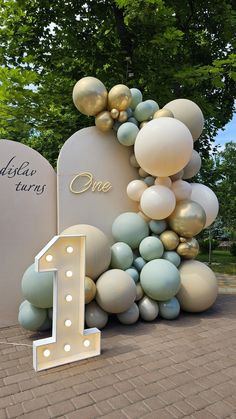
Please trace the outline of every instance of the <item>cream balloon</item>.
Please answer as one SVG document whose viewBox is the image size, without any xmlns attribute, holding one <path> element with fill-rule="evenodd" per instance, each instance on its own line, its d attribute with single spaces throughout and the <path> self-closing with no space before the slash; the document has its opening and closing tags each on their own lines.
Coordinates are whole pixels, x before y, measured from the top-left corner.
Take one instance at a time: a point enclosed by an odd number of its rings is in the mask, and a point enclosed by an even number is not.
<svg viewBox="0 0 236 419">
<path fill-rule="evenodd" d="M 127 194 L 128 196 L 131 200 L 139 202 L 141 198 L 142 194 L 147 188 L 147 186 L 145 182 L 141 180 L 134 180 L 130 182 L 127 187 Z"/>
<path fill-rule="evenodd" d="M 157 177 L 155 181 L 155 185 L 161 185 L 165 186 L 169 188 L 171 188 L 172 182 L 170 178 L 171 177 Z"/>
<path fill-rule="evenodd" d="M 195 260 L 190 260 L 182 263 L 179 268 L 180 275 L 181 281 L 181 286 L 177 296 L 176 296 L 179 302 L 182 309 L 189 312 L 201 312 L 206 310 L 213 305 L 217 297 L 218 290 L 216 278 L 214 272 L 208 267 L 205 264 Z"/>
<path fill-rule="evenodd" d="M 184 168 L 183 179 L 189 179 L 195 176 L 199 171 L 201 167 L 201 158 L 197 151 L 195 150 L 193 150 L 191 159 L 190 160 L 186 166 Z"/>
<path fill-rule="evenodd" d="M 175 207 L 176 202 L 174 194 L 170 189 L 165 186 L 159 185 L 155 185 L 150 187 L 144 191 L 141 198 L 140 203 L 141 208 L 144 213 L 145 214 L 152 219 L 159 220 L 165 219 L 172 213 Z"/>
<path fill-rule="evenodd" d="M 189 198 L 191 194 L 192 190 L 191 186 L 189 183 L 182 180 L 178 180 L 174 182 L 173 182 L 171 188 L 176 197 L 176 201 L 184 200 Z"/>
<path fill-rule="evenodd" d="M 142 169 L 154 176 L 166 177 L 174 174 L 184 168 L 191 158 L 193 147 L 193 142 L 191 134 L 188 128 L 181 122 L 176 119 L 168 117 L 162 117 L 151 121 L 138 132 L 134 146 L 135 156 Z"/>
<path fill-rule="evenodd" d="M 210 226 L 215 220 L 218 214 L 219 209 L 219 205 L 218 200 L 214 192 L 208 187 L 202 184 L 195 183 L 191 183 L 192 191 L 190 199 L 200 204 L 205 211 L 206 215 L 206 222 L 204 226 L 204 228 L 206 228 Z"/>
<path fill-rule="evenodd" d="M 202 112 L 198 105 L 192 101 L 187 99 L 176 99 L 164 105 L 164 109 L 167 109 L 171 111 L 176 119 L 182 122 L 187 126 L 191 133 L 194 141 L 198 139 L 202 132 L 204 124 L 204 120 Z"/>
</svg>

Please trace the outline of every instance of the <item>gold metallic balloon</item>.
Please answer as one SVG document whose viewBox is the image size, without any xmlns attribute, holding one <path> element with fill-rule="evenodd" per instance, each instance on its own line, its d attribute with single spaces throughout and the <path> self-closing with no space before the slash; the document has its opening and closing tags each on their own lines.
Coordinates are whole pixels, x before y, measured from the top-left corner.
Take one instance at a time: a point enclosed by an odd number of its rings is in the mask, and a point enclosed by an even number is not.
<svg viewBox="0 0 236 419">
<path fill-rule="evenodd" d="M 170 110 L 163 108 L 164 109 L 160 109 L 154 113 L 156 114 L 153 115 L 153 119 L 156 119 L 162 117 L 170 117 L 174 118 L 174 116 L 172 112 Z"/>
<path fill-rule="evenodd" d="M 179 243 L 179 237 L 175 232 L 170 230 L 167 230 L 160 234 L 160 239 L 162 242 L 166 250 L 175 250 Z"/>
<path fill-rule="evenodd" d="M 96 294 L 96 286 L 94 282 L 91 278 L 86 276 L 85 279 L 85 304 L 87 304 L 91 302 L 94 298 Z"/>
<path fill-rule="evenodd" d="M 181 236 L 190 238 L 198 234 L 204 228 L 206 220 L 206 214 L 203 208 L 197 203 L 193 201 L 189 200 L 184 200 L 178 202 L 174 210 L 167 220 L 169 225 L 171 229 Z"/>
<path fill-rule="evenodd" d="M 74 87 L 73 92 L 73 101 L 78 110 L 82 113 L 89 116 L 94 116 L 96 115 L 107 107 L 107 102 L 108 94 L 106 89 L 102 82 L 96 78 L 92 77 L 84 77 L 77 82 Z"/>
<path fill-rule="evenodd" d="M 120 111 L 126 110 L 129 106 L 131 102 L 132 98 L 130 89 L 126 86 L 122 84 L 117 84 L 119 85 L 116 85 L 109 91 L 108 96 L 108 103 L 109 109 L 113 109 L 114 108 Z"/>
<path fill-rule="evenodd" d="M 180 243 L 176 250 L 178 254 L 182 257 L 186 259 L 192 259 L 196 257 L 198 255 L 199 251 L 199 246 L 198 241 L 194 238 L 190 238 L 192 239 L 188 239 L 184 242 Z"/>
<path fill-rule="evenodd" d="M 111 117 L 109 111 L 102 111 L 96 116 L 95 120 L 95 124 L 100 131 L 106 132 L 112 129 L 114 121 Z"/>
<path fill-rule="evenodd" d="M 114 119 L 118 119 L 119 115 L 119 110 L 118 110 L 114 108 L 110 111 L 111 118 L 112 117 Z"/>
<path fill-rule="evenodd" d="M 120 113 L 118 119 L 119 122 L 126 122 L 128 118 L 128 115 L 126 111 L 120 111 Z"/>
</svg>

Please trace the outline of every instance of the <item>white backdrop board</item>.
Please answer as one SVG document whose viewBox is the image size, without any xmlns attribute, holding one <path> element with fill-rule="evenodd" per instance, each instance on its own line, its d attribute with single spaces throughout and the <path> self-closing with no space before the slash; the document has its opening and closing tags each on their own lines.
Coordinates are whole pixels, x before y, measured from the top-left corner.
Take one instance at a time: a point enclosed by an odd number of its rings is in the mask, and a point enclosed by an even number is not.
<svg viewBox="0 0 236 419">
<path fill-rule="evenodd" d="M 7 140 L 0 140 L 0 188 L 1 206 L 0 229 L 0 327 L 18 324 L 18 307 L 23 298 L 21 291 L 21 279 L 25 270 L 34 262 L 34 258 L 42 248 L 56 233 L 56 174 L 49 162 L 37 152 L 23 144 Z"/>
<path fill-rule="evenodd" d="M 104 133 L 93 127 L 89 127 L 81 130 L 72 135 L 66 142 L 61 150 L 58 161 L 58 234 L 71 225 L 80 224 L 89 224 L 99 228 L 105 233 L 112 243 L 111 227 L 114 220 L 120 213 L 130 211 L 138 211 L 137 204 L 130 200 L 127 196 L 126 191 L 127 185 L 130 181 L 138 178 L 137 170 L 130 165 L 129 159 L 132 152 L 132 147 L 126 147 L 120 144 L 112 131 L 108 133 Z"/>
</svg>

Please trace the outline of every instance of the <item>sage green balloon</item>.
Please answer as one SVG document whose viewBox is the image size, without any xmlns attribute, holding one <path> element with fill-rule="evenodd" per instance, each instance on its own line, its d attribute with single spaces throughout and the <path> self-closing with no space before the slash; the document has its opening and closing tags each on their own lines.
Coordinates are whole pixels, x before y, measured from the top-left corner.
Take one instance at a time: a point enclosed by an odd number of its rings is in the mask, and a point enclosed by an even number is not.
<svg viewBox="0 0 236 419">
<path fill-rule="evenodd" d="M 34 264 L 32 264 L 25 272 L 23 276 L 21 285 L 23 296 L 32 304 L 36 307 L 41 308 L 47 308 L 52 307 L 53 303 L 53 272 L 36 272 Z"/>
<path fill-rule="evenodd" d="M 136 303 L 133 303 L 129 309 L 122 313 L 117 314 L 117 317 L 119 321 L 123 324 L 129 325 L 132 324 L 136 323 L 139 317 L 139 309 Z"/>
<path fill-rule="evenodd" d="M 33 305 L 29 302 L 28 301 L 21 305 L 21 308 L 19 312 L 18 319 L 20 325 L 27 330 L 34 331 L 39 330 L 39 329 L 44 323 L 47 317 L 47 311 L 46 309 L 38 308 Z"/>
<path fill-rule="evenodd" d="M 136 213 L 132 212 L 127 212 L 121 214 L 117 217 L 113 223 L 112 228 L 112 234 L 115 240 L 115 241 L 124 242 L 128 244 L 132 249 L 136 249 L 139 245 L 142 240 L 149 235 L 149 229 L 148 225 L 141 216 Z"/>
<path fill-rule="evenodd" d="M 156 319 L 158 315 L 159 311 L 158 305 L 157 302 L 146 296 L 144 296 L 139 302 L 139 308 L 140 316 L 143 320 L 148 321 L 152 321 Z"/>
<path fill-rule="evenodd" d="M 91 302 L 85 306 L 85 320 L 88 327 L 93 328 L 91 327 L 96 327 L 99 329 L 101 329 L 105 327 L 108 321 L 108 314 L 100 307 L 98 305 L 95 301 Z"/>
<path fill-rule="evenodd" d="M 152 232 L 159 235 L 160 234 L 167 229 L 167 225 L 166 221 L 162 220 L 158 221 L 159 220 L 152 220 L 149 222 L 149 226 Z"/>
<path fill-rule="evenodd" d="M 152 104 L 147 101 L 139 103 L 135 109 L 134 113 L 134 117 L 140 122 L 149 120 L 149 119 L 153 114 L 153 108 Z"/>
<path fill-rule="evenodd" d="M 131 100 L 131 101 L 130 107 L 133 111 L 139 103 L 142 102 L 142 94 L 140 90 L 136 88 L 131 88 L 130 90 L 132 99 Z"/>
<path fill-rule="evenodd" d="M 123 242 L 116 242 L 111 248 L 111 267 L 125 270 L 129 268 L 132 264 L 133 262 L 133 253 L 131 247 L 127 244 Z"/>
<path fill-rule="evenodd" d="M 146 100 L 145 103 L 147 103 L 151 105 L 152 109 L 152 116 L 158 109 L 159 111 L 159 105 L 154 100 L 150 99 L 151 100 Z"/>
<path fill-rule="evenodd" d="M 132 117 L 128 118 L 128 121 L 126 121 L 132 123 L 138 127 L 139 123 L 138 122 L 134 117 Z"/>
<path fill-rule="evenodd" d="M 143 268 L 140 275 L 140 279 L 141 285 L 144 291 L 148 296 L 154 300 L 160 301 L 164 301 L 168 300 L 177 294 L 180 288 L 180 275 L 178 269 L 172 263 L 167 260 L 161 259 L 155 259 L 147 263 Z"/>
<path fill-rule="evenodd" d="M 161 317 L 165 319 L 170 320 L 174 319 L 178 317 L 180 312 L 180 305 L 177 299 L 177 298 L 174 297 L 170 299 L 170 300 L 162 302 L 159 302 L 159 313 Z"/>
<path fill-rule="evenodd" d="M 117 138 L 120 143 L 125 146 L 130 146 L 134 145 L 136 137 L 139 131 L 139 129 L 134 123 L 130 122 L 124 122 L 118 129 L 117 134 Z"/>
<path fill-rule="evenodd" d="M 53 307 L 49 308 L 48 308 L 47 312 L 47 316 L 50 317 L 48 318 L 52 320 L 53 316 Z"/>
<path fill-rule="evenodd" d="M 51 319 L 48 317 L 47 316 L 44 322 L 37 330 L 40 331 L 46 331 L 52 328 L 52 319 Z"/>
<path fill-rule="evenodd" d="M 140 254 L 146 261 L 150 261 L 154 259 L 161 258 L 163 254 L 164 250 L 164 247 L 160 239 L 157 238 L 152 236 L 150 236 L 143 239 L 139 246 L 139 250 Z"/>
<path fill-rule="evenodd" d="M 181 258 L 178 254 L 177 252 L 173 251 L 165 251 L 163 254 L 163 259 L 165 259 L 172 263 L 177 267 L 179 266 L 181 262 Z"/>
</svg>

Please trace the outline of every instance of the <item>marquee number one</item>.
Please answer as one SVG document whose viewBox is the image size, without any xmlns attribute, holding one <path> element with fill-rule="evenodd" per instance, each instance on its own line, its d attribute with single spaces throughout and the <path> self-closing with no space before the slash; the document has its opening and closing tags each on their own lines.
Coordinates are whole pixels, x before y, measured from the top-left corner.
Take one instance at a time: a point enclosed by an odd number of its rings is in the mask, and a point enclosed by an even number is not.
<svg viewBox="0 0 236 419">
<path fill-rule="evenodd" d="M 37 272 L 54 271 L 53 296 L 53 318 L 52 337 L 33 341 L 33 365 L 35 370 L 38 371 L 99 355 L 101 351 L 101 332 L 96 328 L 84 329 L 84 313 L 85 301 L 84 292 L 85 264 L 85 236 L 81 235 L 76 235 L 66 236 L 60 235 L 53 238 L 41 251 L 35 258 L 35 268 Z"/>
</svg>

